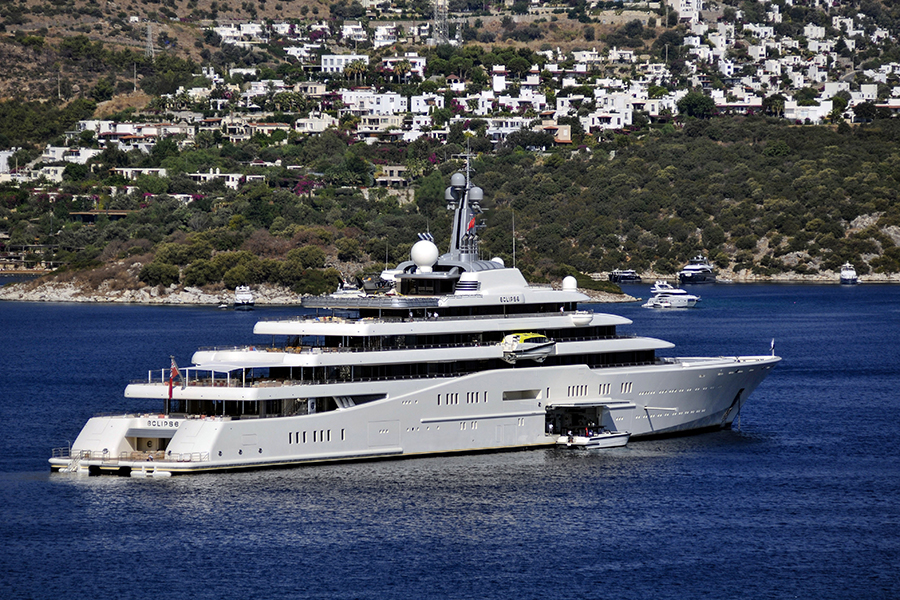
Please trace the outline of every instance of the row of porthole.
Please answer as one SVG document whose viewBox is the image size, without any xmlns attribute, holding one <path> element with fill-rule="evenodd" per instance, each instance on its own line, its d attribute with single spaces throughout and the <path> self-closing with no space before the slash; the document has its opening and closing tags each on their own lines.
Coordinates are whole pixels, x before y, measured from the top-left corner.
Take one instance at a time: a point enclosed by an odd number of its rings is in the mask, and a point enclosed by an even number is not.
<svg viewBox="0 0 900 600">
<path fill-rule="evenodd" d="M 695 414 L 701 414 L 706 412 L 705 408 L 700 410 L 656 414 L 636 415 L 634 419 L 644 419 L 655 418 L 672 417 L 684 415 Z"/>
<path fill-rule="evenodd" d="M 218 452 L 218 456 L 221 457 L 223 456 L 223 453 L 220 449 Z M 241 449 L 239 449 L 238 454 L 241 455 L 243 454 L 243 450 Z M 263 452 L 262 448 L 258 448 L 258 453 L 262 454 L 261 453 Z"/>
<path fill-rule="evenodd" d="M 664 390 L 657 390 L 641 392 L 638 394 L 639 396 L 660 394 L 677 393 L 681 393 L 695 391 L 704 391 L 710 388 L 705 387 L 701 388 L 692 388 Z"/>
</svg>

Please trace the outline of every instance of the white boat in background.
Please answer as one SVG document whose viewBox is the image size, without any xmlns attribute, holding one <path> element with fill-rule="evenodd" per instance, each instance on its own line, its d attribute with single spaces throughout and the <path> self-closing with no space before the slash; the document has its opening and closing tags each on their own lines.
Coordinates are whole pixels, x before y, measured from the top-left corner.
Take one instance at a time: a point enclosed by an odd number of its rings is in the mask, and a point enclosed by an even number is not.
<svg viewBox="0 0 900 600">
<path fill-rule="evenodd" d="M 589 432 L 584 435 L 578 435 L 570 432 L 566 435 L 561 435 L 556 444 L 572 448 L 599 449 L 605 448 L 622 447 L 627 444 L 631 436 L 630 432 L 622 431 L 613 431 L 605 430 L 598 433 Z"/>
<path fill-rule="evenodd" d="M 627 269 L 628 270 L 616 269 L 609 273 L 608 278 L 610 282 L 617 283 L 638 283 L 642 281 L 641 277 L 637 274 L 635 270 Z"/>
<path fill-rule="evenodd" d="M 642 307 L 659 309 L 670 308 L 692 308 L 700 301 L 700 297 L 683 291 L 684 290 L 677 290 L 684 293 L 659 293 L 650 298 Z"/>
<path fill-rule="evenodd" d="M 696 257 L 692 258 L 689 262 L 678 274 L 678 279 L 681 284 L 716 283 L 716 275 L 714 271 L 712 263 L 705 257 L 701 255 L 697 255 Z"/>
<path fill-rule="evenodd" d="M 52 471 L 146 477 L 359 460 L 555 447 L 560 437 L 552 432 L 591 431 L 629 432 L 633 439 L 731 427 L 745 401 L 781 359 L 770 354 L 679 358 L 657 354 L 675 347 L 668 341 L 616 331 L 633 322 L 624 317 L 578 309 L 591 298 L 578 291 L 575 277 L 565 277 L 560 289 L 528 283 L 518 269 L 478 256 L 482 191 L 457 172 L 445 194 L 454 216 L 448 252 L 442 255 L 433 240 L 421 239 L 392 274 L 394 292 L 357 296 L 330 295 L 303 298 L 303 315 L 258 321 L 253 331 L 264 342 L 197 350 L 189 367 L 179 369 L 175 361 L 126 386 L 125 398 L 147 400 L 145 413 L 92 416 L 69 448 L 55 448 L 49 461 Z M 627 440 L 597 434 L 584 445 Z"/>
<path fill-rule="evenodd" d="M 851 263 L 848 262 L 841 266 L 840 277 L 840 283 L 843 284 L 850 285 L 857 284 L 858 280 L 857 273 L 854 267 Z"/>
<path fill-rule="evenodd" d="M 254 297 L 249 286 L 242 286 L 244 285 L 235 287 L 234 309 L 239 310 L 251 310 L 254 306 Z"/>
<path fill-rule="evenodd" d="M 662 280 L 657 280 L 651 288 L 651 293 L 654 294 L 642 307 L 647 308 L 688 308 L 693 307 L 700 301 L 700 297 L 690 293 L 685 290 L 675 287 L 666 281 Z"/>
</svg>

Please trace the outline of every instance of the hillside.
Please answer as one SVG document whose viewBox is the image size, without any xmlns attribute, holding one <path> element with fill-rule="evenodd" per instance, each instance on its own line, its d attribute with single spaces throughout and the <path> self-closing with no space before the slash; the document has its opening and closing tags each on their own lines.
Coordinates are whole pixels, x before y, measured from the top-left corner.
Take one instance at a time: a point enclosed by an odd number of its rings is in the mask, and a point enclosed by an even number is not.
<svg viewBox="0 0 900 600">
<path fill-rule="evenodd" d="M 205 43 L 202 25 L 217 22 L 245 22 L 249 20 L 319 18 L 328 18 L 328 6 L 312 0 L 299 0 L 235 2 L 218 2 L 214 0 L 159 0 L 147 2 L 99 2 L 95 0 L 23 0 L 0 7 L 0 98 L 45 99 L 59 97 L 67 99 L 80 93 L 87 95 L 98 80 L 111 75 L 121 83 L 117 91 L 125 94 L 133 84 L 134 62 L 140 67 L 148 46 L 148 29 L 155 53 L 166 53 L 179 58 L 201 62 L 202 50 L 215 51 L 219 46 Z M 135 62 L 123 55 L 113 64 L 97 56 L 75 56 L 64 44 L 66 39 L 82 37 L 113 52 L 134 54 Z M 147 72 L 139 69 L 138 79 Z"/>
<path fill-rule="evenodd" d="M 301 23 L 324 22 L 342 23 L 347 15 L 356 15 L 343 0 L 333 4 L 314 0 L 255 0 L 239 2 L 208 0 L 157 0 L 153 2 L 100 3 L 96 0 L 21 0 L 17 5 L 0 6 L 0 100 L 11 98 L 28 100 L 71 99 L 81 96 L 94 97 L 98 83 L 111 94 L 126 95 L 138 86 L 157 94 L 157 86 L 146 86 L 143 80 L 158 71 L 145 56 L 151 41 L 156 56 L 169 56 L 168 61 L 189 61 L 195 65 L 222 63 L 236 66 L 246 57 L 233 54 L 217 59 L 224 49 L 203 28 L 231 23 L 287 21 Z M 591 19 L 559 8 L 541 15 L 478 11 L 454 14 L 451 27 L 468 29 L 463 41 L 489 49 L 495 41 L 533 50 L 552 47 L 565 51 L 606 46 L 602 38 L 634 20 L 648 23 L 647 11 L 603 10 Z M 399 11 L 373 11 L 361 15 L 367 24 L 396 23 L 408 27 L 431 20 L 430 3 Z M 249 64 L 265 64 L 274 69 L 285 59 L 277 50 L 259 46 Z M 643 39 L 636 42 L 648 49 L 665 29 L 661 26 L 643 33 Z M 341 50 L 333 38 L 328 42 L 331 51 Z M 659 16 L 648 16 L 655 22 Z"/>
<path fill-rule="evenodd" d="M 740 10 L 776 25 L 745 24 L 728 4 L 703 16 L 715 25 L 685 23 L 670 15 L 668 28 L 659 25 L 667 10 L 625 11 L 617 4 L 589 9 L 584 2 L 531 9 L 524 3 L 498 14 L 475 6 L 471 15 L 453 22 L 463 44 L 428 46 L 411 20 L 383 29 L 392 41 L 375 49 L 377 28 L 368 20 L 357 42 L 340 25 L 362 15 L 358 4 L 274 3 L 153 2 L 139 5 L 60 0 L 1 6 L 0 67 L 10 100 L 0 102 L 0 151 L 4 166 L 0 188 L 0 245 L 6 265 L 57 268 L 56 280 L 111 291 L 191 287 L 212 293 L 246 283 L 317 293 L 334 289 L 341 277 L 367 276 L 405 258 L 418 233 L 432 232 L 443 247 L 450 232 L 443 188 L 466 150 L 474 154 L 474 181 L 486 191 L 482 251 L 519 266 L 536 283 L 630 267 L 649 276 L 671 276 L 696 253 L 706 254 L 731 279 L 832 280 L 841 263 L 852 262 L 864 280 L 894 280 L 900 272 L 900 119 L 896 119 L 900 61 L 890 12 L 868 2 L 852 17 L 786 5 L 765 15 L 746 2 Z M 232 35 L 238 28 L 204 29 L 200 23 L 233 15 L 238 19 L 299 14 L 296 23 Z M 319 54 L 361 52 L 329 73 Z M 147 24 L 153 25 L 154 58 L 145 55 Z M 309 44 L 313 51 L 300 60 L 287 52 Z M 328 15 L 337 18 L 327 26 L 314 23 Z"/>
<path fill-rule="evenodd" d="M 900 272 L 900 150 L 900 121 L 890 119 L 859 127 L 809 127 L 756 117 L 693 121 L 680 130 L 668 125 L 629 138 L 625 136 L 569 155 L 532 153 L 510 145 L 474 160 L 475 182 L 485 189 L 483 252 L 512 264 L 514 218 L 517 264 L 531 281 L 555 281 L 568 274 L 603 272 L 623 267 L 670 277 L 697 252 L 707 254 L 725 274 L 737 279 L 830 280 L 843 262 L 852 261 L 865 280 L 888 279 Z M 69 210 L 84 210 L 85 191 L 100 190 L 90 181 L 67 185 L 52 205 L 56 220 L 47 210 L 48 196 L 3 193 L 0 227 L 11 231 L 11 243 L 34 237 L 53 244 L 40 259 L 64 262 L 63 280 L 81 277 L 95 289 L 107 284 L 119 289 L 177 285 L 217 290 L 242 283 L 282 285 L 304 294 L 332 290 L 341 277 L 377 273 L 385 265 L 405 260 L 418 232 L 433 231 L 439 246 L 445 247 L 450 228 L 442 193 L 449 174 L 462 164 L 448 159 L 436 168 L 426 168 L 411 203 L 402 203 L 385 189 L 362 191 L 354 187 L 307 187 L 285 167 L 268 167 L 266 178 L 276 186 L 252 185 L 211 198 L 213 188 L 194 185 L 186 177 L 171 180 L 178 190 L 198 197 L 187 205 L 163 194 L 149 201 L 146 194 L 102 198 L 105 208 L 134 210 L 121 220 L 100 219 L 89 227 L 66 218 Z M 442 148 L 419 141 L 405 148 L 352 145 L 332 133 L 286 146 L 255 149 L 259 156 L 296 160 L 346 177 L 388 151 L 430 157 Z M 230 165 L 226 148 L 183 152 L 179 162 Z M 137 184 L 149 190 L 160 182 L 149 177 Z M 82 277 L 78 270 L 94 269 Z"/>
</svg>

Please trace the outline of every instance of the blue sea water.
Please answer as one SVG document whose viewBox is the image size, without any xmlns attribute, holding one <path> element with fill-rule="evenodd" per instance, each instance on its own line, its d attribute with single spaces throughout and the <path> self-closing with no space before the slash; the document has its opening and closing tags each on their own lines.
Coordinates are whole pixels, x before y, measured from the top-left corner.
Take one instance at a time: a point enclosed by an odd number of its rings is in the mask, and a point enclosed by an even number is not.
<svg viewBox="0 0 900 600">
<path fill-rule="evenodd" d="M 768 354 L 772 338 L 782 361 L 742 409 L 740 429 L 630 444 L 625 448 L 599 452 L 548 450 L 337 465 L 154 480 L 50 475 L 46 460 L 52 447 L 67 446 L 91 414 L 155 408 L 122 397 L 125 383 L 167 366 L 171 354 L 184 365 L 198 346 L 252 342 L 251 327 L 258 318 L 294 314 L 295 308 L 262 308 L 250 313 L 205 308 L 23 303 L 0 303 L 0 511 L 0 598 L 362 598 L 624 598 L 628 599 L 739 598 L 900 598 L 900 341 L 900 287 L 887 285 L 737 285 L 694 286 L 703 299 L 697 310 L 650 311 L 636 304 L 595 306 L 635 321 L 621 331 L 674 341 L 677 356 Z M 626 286 L 626 291 L 646 298 L 649 286 Z"/>
</svg>

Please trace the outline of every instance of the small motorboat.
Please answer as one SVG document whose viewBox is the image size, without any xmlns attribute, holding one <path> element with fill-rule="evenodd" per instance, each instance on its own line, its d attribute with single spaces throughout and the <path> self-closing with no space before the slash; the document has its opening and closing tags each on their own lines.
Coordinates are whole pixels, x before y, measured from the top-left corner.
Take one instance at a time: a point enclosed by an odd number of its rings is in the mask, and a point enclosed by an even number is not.
<svg viewBox="0 0 900 600">
<path fill-rule="evenodd" d="M 651 308 L 658 309 L 673 308 L 672 304 L 667 300 L 659 296 L 650 297 L 646 303 L 641 306 L 644 308 Z"/>
<path fill-rule="evenodd" d="M 575 435 L 571 431 L 566 435 L 560 435 L 556 444 L 570 448 L 599 449 L 604 448 L 623 447 L 628 443 L 630 436 L 630 432 L 604 430 L 597 433 L 593 433 L 590 435 Z"/>
<path fill-rule="evenodd" d="M 541 334 L 533 333 L 516 333 L 505 336 L 500 345 L 502 349 L 503 353 L 502 359 L 509 363 L 514 364 L 521 359 L 527 359 L 542 362 L 552 351 L 556 342 Z"/>
</svg>

